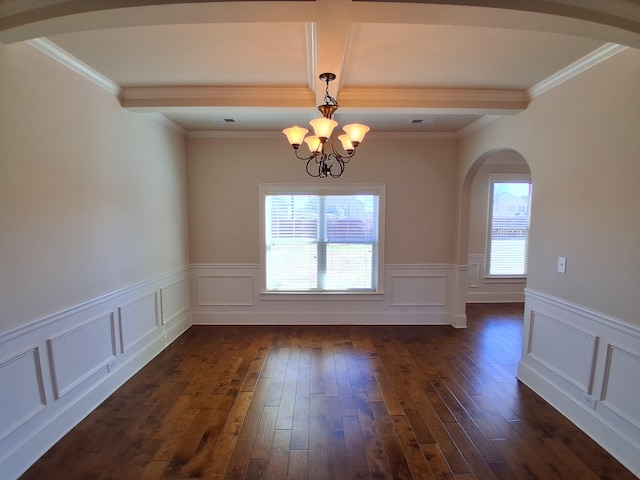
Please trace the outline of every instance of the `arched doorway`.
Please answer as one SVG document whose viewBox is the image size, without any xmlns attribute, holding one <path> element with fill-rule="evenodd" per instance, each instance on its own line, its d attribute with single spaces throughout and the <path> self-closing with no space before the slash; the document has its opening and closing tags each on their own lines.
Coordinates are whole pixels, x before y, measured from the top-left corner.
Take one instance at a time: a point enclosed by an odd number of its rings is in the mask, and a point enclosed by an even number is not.
<svg viewBox="0 0 640 480">
<path fill-rule="evenodd" d="M 530 210 L 531 171 L 524 157 L 514 150 L 506 149 L 494 153 L 484 158 L 474 175 L 469 186 L 469 223 L 467 241 L 468 280 L 466 294 L 466 302 L 487 303 L 525 302 L 523 290 L 526 284 L 526 267 Z"/>
<path fill-rule="evenodd" d="M 467 171 L 461 186 L 458 243 L 457 255 L 459 268 L 458 289 L 458 317 L 464 317 L 465 306 L 467 302 L 505 302 L 524 301 L 523 289 L 526 284 L 526 278 L 491 278 L 487 273 L 487 243 L 489 239 L 490 188 L 493 179 L 499 175 L 505 178 L 531 178 L 531 170 L 525 158 L 518 152 L 509 148 L 489 150 L 477 158 Z"/>
</svg>

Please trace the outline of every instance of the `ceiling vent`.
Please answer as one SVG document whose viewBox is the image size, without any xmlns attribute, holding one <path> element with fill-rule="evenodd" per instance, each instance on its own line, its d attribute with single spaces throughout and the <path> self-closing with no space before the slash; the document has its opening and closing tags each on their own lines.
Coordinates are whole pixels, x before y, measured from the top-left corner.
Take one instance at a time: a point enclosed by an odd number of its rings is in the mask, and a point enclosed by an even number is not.
<svg viewBox="0 0 640 480">
<path fill-rule="evenodd" d="M 236 120 L 232 118 L 213 118 L 212 121 L 214 123 L 236 123 Z"/>
</svg>

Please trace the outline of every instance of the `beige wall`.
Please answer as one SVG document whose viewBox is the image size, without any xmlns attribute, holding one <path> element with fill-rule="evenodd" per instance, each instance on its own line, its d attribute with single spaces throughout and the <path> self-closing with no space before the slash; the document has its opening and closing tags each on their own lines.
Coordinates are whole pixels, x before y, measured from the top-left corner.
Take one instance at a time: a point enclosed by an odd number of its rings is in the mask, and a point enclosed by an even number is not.
<svg viewBox="0 0 640 480">
<path fill-rule="evenodd" d="M 187 142 L 190 239 L 191 263 L 259 263 L 259 248 L 258 187 L 261 183 L 386 183 L 386 235 L 385 264 L 402 264 L 453 263 L 455 246 L 457 155 L 457 142 L 453 139 L 405 140 L 376 138 L 374 134 L 367 138 L 339 180 L 310 178 L 305 174 L 303 162 L 295 158 L 283 135 L 268 135 L 262 138 L 189 138 Z"/>
<path fill-rule="evenodd" d="M 464 138 L 461 144 L 462 176 L 478 158 L 491 149 L 512 148 L 524 156 L 531 168 L 533 184 L 531 255 L 528 287 L 637 325 L 640 321 L 635 300 L 640 296 L 640 256 L 637 249 L 640 244 L 640 163 L 638 155 L 640 148 L 640 50 L 628 49 L 535 99 L 526 111 L 516 116 L 497 121 Z M 556 273 L 557 256 L 567 256 L 567 274 Z"/>
<path fill-rule="evenodd" d="M 188 261 L 184 141 L 181 136 L 145 116 L 131 114 L 121 109 L 115 97 L 26 44 L 0 45 L 0 306 L 0 331 L 5 331 L 91 299 L 185 266 Z"/>
</svg>

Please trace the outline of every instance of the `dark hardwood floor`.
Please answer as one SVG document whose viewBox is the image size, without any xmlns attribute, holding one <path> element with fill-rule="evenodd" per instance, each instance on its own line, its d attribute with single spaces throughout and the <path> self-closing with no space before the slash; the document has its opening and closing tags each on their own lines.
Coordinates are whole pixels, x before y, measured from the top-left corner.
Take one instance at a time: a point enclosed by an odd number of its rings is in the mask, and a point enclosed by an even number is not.
<svg viewBox="0 0 640 480">
<path fill-rule="evenodd" d="M 469 305 L 467 330 L 443 326 L 292 326 L 230 327 L 194 326 L 101 405 L 26 472 L 23 479 L 168 479 L 177 478 L 258 479 L 549 479 L 633 479 L 637 478 L 529 389 L 515 379 L 520 354 L 522 330 L 522 305 Z"/>
</svg>

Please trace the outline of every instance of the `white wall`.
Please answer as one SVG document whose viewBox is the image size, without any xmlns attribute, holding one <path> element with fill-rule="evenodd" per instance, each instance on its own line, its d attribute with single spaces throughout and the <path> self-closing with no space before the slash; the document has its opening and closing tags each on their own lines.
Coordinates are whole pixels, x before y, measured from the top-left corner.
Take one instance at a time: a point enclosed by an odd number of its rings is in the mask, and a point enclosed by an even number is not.
<svg viewBox="0 0 640 480">
<path fill-rule="evenodd" d="M 136 371 L 189 326 L 189 293 L 185 153 L 183 136 L 144 116 L 131 114 L 120 108 L 117 98 L 26 44 L 0 45 L 0 468 L 3 478 L 15 478 L 56 441 Z"/>
<path fill-rule="evenodd" d="M 525 335 L 519 377 L 605 447 L 635 473 L 640 475 L 640 401 L 640 320 L 637 304 L 640 293 L 640 214 L 640 162 L 637 157 L 640 150 L 640 50 L 628 49 L 533 100 L 526 111 L 516 116 L 499 120 L 464 138 L 461 147 L 461 179 L 486 152 L 507 148 L 515 150 L 525 158 L 531 169 L 533 185 L 530 258 L 525 310 Z M 563 274 L 556 271 L 557 256 L 567 256 L 567 272 Z"/>
</svg>

